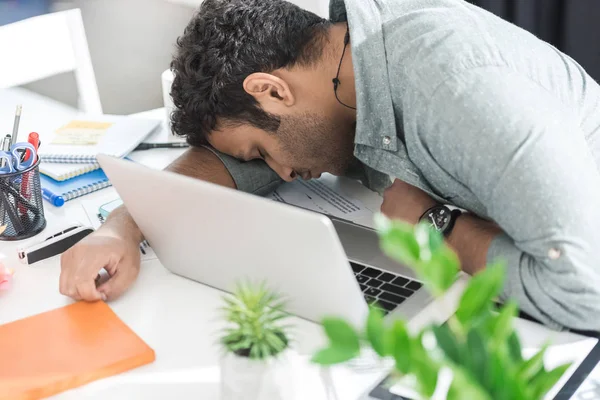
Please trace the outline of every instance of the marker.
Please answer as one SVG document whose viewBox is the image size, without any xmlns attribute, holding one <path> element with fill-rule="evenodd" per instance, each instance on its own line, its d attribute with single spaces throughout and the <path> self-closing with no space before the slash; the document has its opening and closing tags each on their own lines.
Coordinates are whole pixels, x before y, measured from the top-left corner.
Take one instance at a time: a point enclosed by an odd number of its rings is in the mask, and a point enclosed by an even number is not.
<svg viewBox="0 0 600 400">
<path fill-rule="evenodd" d="M 59 207 L 63 206 L 65 202 L 63 197 L 59 195 L 56 195 L 49 191 L 48 189 L 42 188 L 42 194 L 43 198 L 52 204 L 57 207 Z"/>
<path fill-rule="evenodd" d="M 35 132 L 31 132 L 28 137 L 28 142 L 33 145 L 36 151 L 36 153 L 39 147 L 39 134 Z M 25 154 L 24 160 L 26 161 L 29 160 L 30 154 L 30 150 L 27 150 Z"/>
</svg>

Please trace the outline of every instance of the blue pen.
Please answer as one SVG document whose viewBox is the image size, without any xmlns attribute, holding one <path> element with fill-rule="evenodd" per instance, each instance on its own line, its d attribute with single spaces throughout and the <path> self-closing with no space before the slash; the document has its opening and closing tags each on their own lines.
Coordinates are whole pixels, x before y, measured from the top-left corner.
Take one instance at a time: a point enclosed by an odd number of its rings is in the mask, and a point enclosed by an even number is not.
<svg viewBox="0 0 600 400">
<path fill-rule="evenodd" d="M 50 191 L 44 188 L 42 188 L 42 194 L 43 198 L 52 204 L 57 207 L 59 207 L 63 206 L 65 202 L 63 197 L 59 195 L 56 195 Z"/>
</svg>

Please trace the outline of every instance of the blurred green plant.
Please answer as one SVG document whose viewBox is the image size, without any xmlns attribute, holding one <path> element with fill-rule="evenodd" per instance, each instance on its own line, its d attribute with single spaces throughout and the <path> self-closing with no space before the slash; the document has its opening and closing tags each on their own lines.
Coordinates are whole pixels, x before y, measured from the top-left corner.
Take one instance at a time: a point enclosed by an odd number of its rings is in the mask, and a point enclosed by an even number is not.
<svg viewBox="0 0 600 400">
<path fill-rule="evenodd" d="M 313 363 L 327 366 L 347 362 L 359 356 L 362 346 L 370 347 L 379 357 L 392 359 L 395 365 L 394 377 L 412 377 L 416 385 L 415 389 L 424 398 L 431 398 L 437 388 L 440 372 L 444 369 L 452 372 L 452 380 L 444 397 L 449 400 L 461 399 L 528 400 L 540 399 L 554 386 L 571 364 L 565 364 L 549 371 L 544 368 L 543 358 L 547 345 L 528 360 L 523 359 L 521 344 L 513 326 L 513 320 L 518 311 L 516 303 L 509 302 L 496 310 L 493 301 L 502 290 L 506 269 L 501 262 L 488 266 L 470 280 L 460 299 L 456 313 L 444 325 L 432 325 L 412 334 L 403 320 L 384 321 L 383 313 L 374 304 L 370 308 L 364 329 L 359 332 L 345 320 L 333 317 L 324 319 L 322 324 L 330 345 L 314 354 Z M 442 236 L 425 224 L 411 225 L 378 215 L 376 221 L 382 249 L 392 258 L 411 267 L 434 296 L 440 297 L 455 283 L 460 269 L 460 263 L 455 253 L 444 244 Z"/>
<path fill-rule="evenodd" d="M 285 301 L 277 294 L 266 287 L 264 283 L 259 284 L 239 283 L 232 294 L 224 296 L 225 305 L 222 309 L 228 325 L 224 330 L 220 341 L 226 350 L 239 356 L 260 360 L 264 360 L 278 355 L 288 348 L 290 341 L 289 331 L 290 327 L 283 324 L 285 320 L 289 315 L 285 310 Z"/>
</svg>

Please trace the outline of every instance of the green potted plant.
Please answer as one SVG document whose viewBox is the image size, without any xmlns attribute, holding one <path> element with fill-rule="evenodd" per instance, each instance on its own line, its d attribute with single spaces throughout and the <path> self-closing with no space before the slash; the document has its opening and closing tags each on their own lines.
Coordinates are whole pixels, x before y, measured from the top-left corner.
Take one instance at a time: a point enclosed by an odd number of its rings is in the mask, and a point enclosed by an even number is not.
<svg viewBox="0 0 600 400">
<path fill-rule="evenodd" d="M 522 356 L 521 344 L 513 326 L 513 320 L 517 313 L 517 303 L 510 302 L 498 308 L 493 304 L 503 285 L 506 270 L 502 263 L 488 266 L 470 280 L 460 299 L 456 313 L 443 325 L 431 325 L 417 332 L 411 332 L 404 320 L 395 320 L 387 324 L 375 303 L 371 307 L 364 328 L 360 332 L 343 319 L 332 317 L 321 321 L 330 344 L 314 355 L 313 362 L 327 366 L 346 362 L 359 356 L 362 348 L 369 348 L 382 358 L 392 360 L 394 364 L 392 375 L 413 389 L 418 398 L 486 400 L 528 400 L 541 399 L 563 375 L 569 364 L 547 371 L 543 363 L 545 347 L 526 361 Z M 391 221 L 379 215 L 376 222 L 382 248 L 390 257 L 413 268 L 417 274 L 434 296 L 441 296 L 454 284 L 460 270 L 459 260 L 453 251 L 445 245 L 442 238 L 437 232 L 422 224 L 414 226 L 397 221 Z"/>
<path fill-rule="evenodd" d="M 221 360 L 221 399 L 226 400 L 275 400 L 290 398 L 289 392 L 293 391 L 292 370 L 293 353 L 290 347 L 290 326 L 283 324 L 289 315 L 285 310 L 285 301 L 276 293 L 270 290 L 263 284 L 239 283 L 234 292 L 223 297 L 225 304 L 222 310 L 227 324 L 220 338 L 220 342 L 224 350 Z"/>
</svg>

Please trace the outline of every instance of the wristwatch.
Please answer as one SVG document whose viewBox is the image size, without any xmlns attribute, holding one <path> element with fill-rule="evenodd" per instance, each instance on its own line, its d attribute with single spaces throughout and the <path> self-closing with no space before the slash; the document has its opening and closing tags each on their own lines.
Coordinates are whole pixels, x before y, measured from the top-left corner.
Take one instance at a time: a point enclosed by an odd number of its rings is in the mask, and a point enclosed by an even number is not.
<svg viewBox="0 0 600 400">
<path fill-rule="evenodd" d="M 420 217 L 419 222 L 424 222 L 428 223 L 445 237 L 449 236 L 455 224 L 456 220 L 463 213 L 457 209 L 451 210 L 444 205 L 439 204 L 430 208 Z"/>
</svg>

